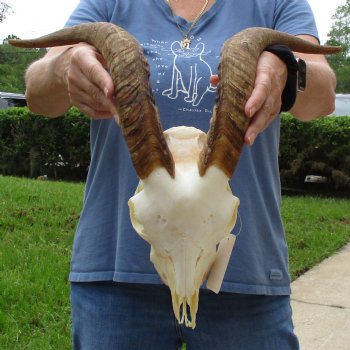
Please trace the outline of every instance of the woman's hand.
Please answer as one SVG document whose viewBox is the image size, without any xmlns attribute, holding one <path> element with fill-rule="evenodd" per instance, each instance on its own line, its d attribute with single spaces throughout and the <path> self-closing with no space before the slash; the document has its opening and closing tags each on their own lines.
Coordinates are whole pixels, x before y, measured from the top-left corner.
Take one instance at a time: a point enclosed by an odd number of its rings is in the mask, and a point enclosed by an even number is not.
<svg viewBox="0 0 350 350">
<path fill-rule="evenodd" d="M 73 104 L 91 118 L 96 119 L 115 117 L 118 122 L 114 98 L 114 84 L 109 74 L 106 70 L 106 63 L 102 56 L 97 52 L 95 48 L 85 43 L 82 43 L 71 47 L 67 46 L 51 48 L 42 60 L 34 62 L 28 69 L 26 75 L 26 98 L 29 108 L 35 113 L 53 117 L 63 115 Z"/>
<path fill-rule="evenodd" d="M 245 113 L 251 120 L 244 139 L 245 143 L 249 145 L 253 144 L 258 134 L 262 132 L 278 114 L 281 108 L 281 96 L 287 80 L 287 68 L 284 62 L 275 55 L 269 52 L 264 51 L 259 58 L 254 89 L 245 106 Z"/>
<path fill-rule="evenodd" d="M 87 44 L 83 43 L 70 48 L 66 53 L 62 53 L 67 57 L 63 57 L 64 63 L 64 79 L 71 104 L 77 107 L 84 113 L 93 119 L 105 119 L 117 114 L 114 102 L 114 87 L 113 82 L 109 74 L 106 70 L 106 63 L 100 53 L 93 47 Z"/>
<path fill-rule="evenodd" d="M 287 71 L 285 63 L 272 53 L 263 51 L 258 61 L 255 84 L 253 91 L 245 106 L 245 115 L 251 120 L 245 135 L 244 140 L 246 144 L 251 145 L 253 144 L 258 134 L 264 130 L 276 116 L 279 112 L 281 107 L 281 97 L 287 78 Z M 218 84 L 218 75 L 213 75 L 209 81 L 214 85 Z"/>
</svg>

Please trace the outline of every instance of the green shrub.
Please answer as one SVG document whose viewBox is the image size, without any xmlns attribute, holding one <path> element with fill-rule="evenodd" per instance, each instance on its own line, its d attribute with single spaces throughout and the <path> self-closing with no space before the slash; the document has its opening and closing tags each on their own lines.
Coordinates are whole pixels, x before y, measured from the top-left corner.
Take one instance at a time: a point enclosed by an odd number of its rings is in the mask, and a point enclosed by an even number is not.
<svg viewBox="0 0 350 350">
<path fill-rule="evenodd" d="M 11 175 L 31 177 L 36 177 L 44 174 L 52 178 L 79 180 L 85 179 L 89 163 L 90 154 L 89 147 L 89 120 L 76 109 L 72 109 L 62 117 L 53 119 L 52 118 L 40 117 L 32 113 L 26 108 L 12 108 L 6 110 L 0 111 L 0 173 L 6 175 Z"/>
<path fill-rule="evenodd" d="M 32 113 L 26 108 L 11 108 L 0 112 L 0 174 L 33 177 L 45 174 L 54 179 L 85 180 L 90 158 L 89 143 L 89 119 L 76 109 L 72 109 L 62 117 L 53 119 L 38 116 Z M 303 187 L 306 175 L 319 175 L 327 177 L 329 181 L 328 187 L 335 189 L 350 189 L 350 117 L 328 117 L 305 123 L 300 122 L 287 113 L 282 116 L 281 131 L 280 156 L 280 169 L 282 185 L 286 187 Z"/>
<path fill-rule="evenodd" d="M 328 186 L 334 189 L 341 189 L 345 188 L 350 189 L 350 119 L 348 116 L 340 117 L 327 117 L 306 123 L 300 122 L 287 113 L 282 116 L 281 131 L 280 154 L 280 169 L 282 185 L 294 187 L 303 187 L 306 175 L 317 175 L 326 177 L 329 182 Z"/>
</svg>

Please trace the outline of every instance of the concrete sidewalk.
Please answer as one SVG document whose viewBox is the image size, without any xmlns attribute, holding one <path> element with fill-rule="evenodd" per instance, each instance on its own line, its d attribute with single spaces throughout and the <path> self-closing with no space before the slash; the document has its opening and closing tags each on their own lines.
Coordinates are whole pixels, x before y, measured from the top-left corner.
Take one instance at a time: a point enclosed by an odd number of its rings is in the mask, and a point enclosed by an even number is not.
<svg viewBox="0 0 350 350">
<path fill-rule="evenodd" d="M 338 253 L 322 262 L 322 263 L 306 273 L 292 283 L 292 299 L 293 319 L 295 326 L 295 331 L 299 338 L 301 350 L 350 350 L 350 243 Z"/>
</svg>

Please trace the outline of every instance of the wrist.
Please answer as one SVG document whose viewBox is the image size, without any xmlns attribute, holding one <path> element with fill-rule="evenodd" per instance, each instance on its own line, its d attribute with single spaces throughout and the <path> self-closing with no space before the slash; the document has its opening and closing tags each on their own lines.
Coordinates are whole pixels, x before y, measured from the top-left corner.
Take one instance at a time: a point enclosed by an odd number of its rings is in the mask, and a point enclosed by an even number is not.
<svg viewBox="0 0 350 350">
<path fill-rule="evenodd" d="M 72 51 L 71 49 L 75 46 L 69 46 L 63 51 L 52 57 L 51 65 L 50 69 L 54 75 L 54 80 L 60 87 L 66 91 L 68 97 L 68 73 L 70 68 L 71 60 L 71 55 Z"/>
<path fill-rule="evenodd" d="M 293 52 L 285 45 L 271 45 L 264 50 L 274 54 L 278 57 L 285 63 L 287 70 L 287 77 L 284 89 L 281 98 L 282 102 L 280 111 L 289 111 L 293 106 L 296 100 L 297 95 L 298 75 L 298 71 L 299 67 L 298 62 L 294 56 Z M 303 87 L 306 79 L 302 79 Z M 305 63 L 302 59 L 300 64 Z"/>
<path fill-rule="evenodd" d="M 71 106 L 71 105 L 64 73 L 62 68 L 66 65 L 67 59 L 66 55 L 61 55 L 61 53 L 55 53 L 50 50 L 44 58 L 33 63 L 28 69 L 26 73 L 26 98 L 27 104 L 30 110 L 35 113 L 52 117 L 56 117 L 65 113 Z"/>
</svg>

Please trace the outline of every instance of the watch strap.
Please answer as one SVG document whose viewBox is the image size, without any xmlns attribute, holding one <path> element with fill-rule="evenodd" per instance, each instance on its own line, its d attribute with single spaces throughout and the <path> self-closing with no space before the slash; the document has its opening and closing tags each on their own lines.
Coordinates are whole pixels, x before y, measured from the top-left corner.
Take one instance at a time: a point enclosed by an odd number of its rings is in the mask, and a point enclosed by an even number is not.
<svg viewBox="0 0 350 350">
<path fill-rule="evenodd" d="M 299 66 L 298 62 L 293 53 L 289 47 L 285 45 L 270 45 L 264 50 L 274 54 L 282 60 L 286 65 L 288 74 L 287 79 L 281 98 L 281 112 L 285 111 L 289 111 L 293 106 L 295 102 L 297 94 L 298 76 L 298 72 Z M 306 80 L 301 79 L 301 83 L 306 82 Z M 300 85 L 303 87 L 303 84 Z"/>
</svg>

